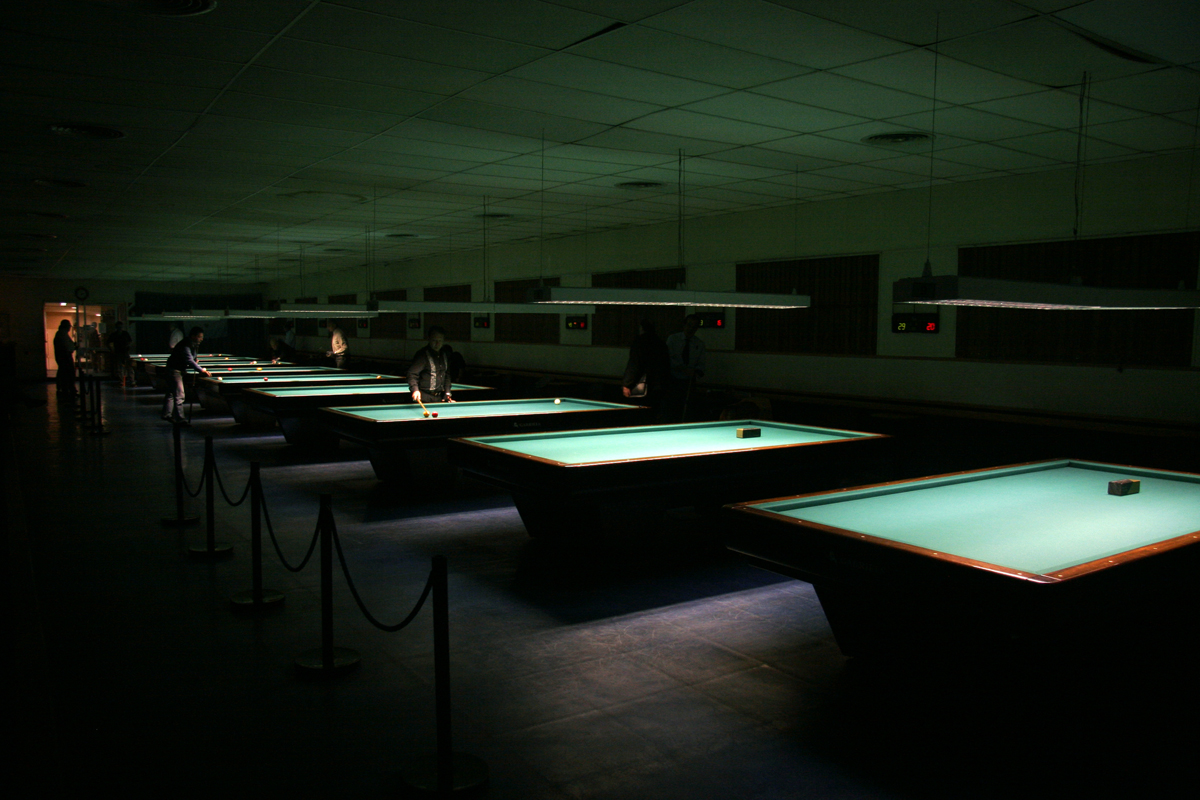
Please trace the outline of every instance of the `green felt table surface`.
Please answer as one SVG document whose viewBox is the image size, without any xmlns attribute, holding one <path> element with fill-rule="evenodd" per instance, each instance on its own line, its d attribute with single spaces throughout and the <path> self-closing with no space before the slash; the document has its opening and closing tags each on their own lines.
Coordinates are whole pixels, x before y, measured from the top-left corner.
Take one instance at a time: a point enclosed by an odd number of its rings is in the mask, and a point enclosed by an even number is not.
<svg viewBox="0 0 1200 800">
<path fill-rule="evenodd" d="M 131 358 L 137 360 L 166 360 L 171 355 L 168 353 L 157 353 L 155 354 L 132 354 Z M 199 357 L 206 358 L 244 358 L 248 359 L 252 357 L 236 356 L 232 354 L 214 353 L 204 353 Z"/>
<path fill-rule="evenodd" d="M 264 377 L 282 381 L 328 381 L 332 379 L 343 380 L 364 380 L 379 381 L 381 376 L 375 373 L 345 373 L 336 368 L 319 368 L 295 369 L 284 368 L 240 370 L 236 368 L 232 371 L 216 369 L 211 370 L 211 379 L 227 384 L 250 385 L 263 382 Z"/>
<path fill-rule="evenodd" d="M 628 405 L 561 397 L 561 404 L 555 404 L 553 398 L 534 399 L 483 401 L 461 401 L 453 403 L 437 403 L 435 409 L 441 419 L 512 415 L 565 413 L 589 410 L 634 408 Z M 330 409 L 350 416 L 381 423 L 425 419 L 421 407 L 416 404 L 363 406 Z"/>
<path fill-rule="evenodd" d="M 224 364 L 234 366 L 257 365 L 268 365 L 274 363 L 269 359 L 264 358 L 260 359 L 233 357 L 217 357 L 203 354 L 196 357 L 200 363 L 213 365 Z M 134 358 L 133 360 L 160 366 L 165 365 L 170 356 L 150 358 Z M 290 362 L 281 362 L 278 366 L 296 366 Z"/>
<path fill-rule="evenodd" d="M 342 396 L 359 394 L 392 393 L 408 393 L 410 390 L 407 381 L 393 382 L 385 382 L 379 381 L 370 385 L 354 384 L 331 386 L 301 387 L 286 387 L 274 390 L 262 389 L 254 389 L 259 394 L 275 397 L 310 397 Z M 487 389 L 487 387 L 463 384 L 454 384 L 453 391 L 463 391 Z M 445 404 L 437 403 L 438 410 L 444 408 Z M 374 379 L 379 377 L 378 375 L 364 376 Z"/>
<path fill-rule="evenodd" d="M 809 497 L 751 504 L 746 507 L 1036 574 L 1046 574 L 1200 531 L 1200 476 L 1078 461 L 1061 461 L 1002 468 Z M 1128 478 L 1141 481 L 1140 493 L 1123 496 L 1108 495 L 1108 482 Z"/>
<path fill-rule="evenodd" d="M 740 420 L 591 430 L 476 437 L 467 440 L 566 465 L 577 465 L 671 457 L 684 455 L 820 443 L 873 437 L 874 434 L 756 420 Z M 762 433 L 759 437 L 737 438 L 736 429 L 758 427 Z"/>
</svg>

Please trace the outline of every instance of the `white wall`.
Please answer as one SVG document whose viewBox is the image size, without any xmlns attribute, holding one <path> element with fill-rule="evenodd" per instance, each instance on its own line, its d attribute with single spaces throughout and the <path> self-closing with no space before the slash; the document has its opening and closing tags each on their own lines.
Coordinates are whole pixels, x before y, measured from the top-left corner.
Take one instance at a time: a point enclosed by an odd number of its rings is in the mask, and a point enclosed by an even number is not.
<svg viewBox="0 0 1200 800">
<path fill-rule="evenodd" d="M 953 274 L 959 246 L 1069 239 L 1074 221 L 1074 169 L 935 186 L 930 227 L 928 189 L 885 193 L 688 220 L 685 224 L 685 253 L 690 289 L 734 290 L 736 262 L 878 252 L 880 258 L 877 358 L 733 354 L 736 312 L 728 312 L 729 330 L 704 334 L 712 352 L 708 381 L 766 390 L 810 392 L 1178 422 L 1200 422 L 1200 325 L 1194 330 L 1193 369 L 1129 369 L 955 361 L 955 310 L 942 309 L 942 334 L 908 337 L 890 333 L 892 281 L 919 275 L 928 250 L 935 274 Z M 1088 168 L 1085 172 L 1081 236 L 1094 237 L 1186 230 L 1190 180 L 1197 183 L 1191 194 L 1200 197 L 1200 179 L 1192 168 L 1190 152 L 1170 157 L 1147 158 Z M 589 285 L 591 272 L 677 266 L 677 230 L 673 223 L 493 247 L 487 258 L 489 280 L 561 275 L 564 285 Z M 625 359 L 622 349 L 586 347 L 587 339 L 580 337 L 559 347 L 478 342 L 461 347 L 472 364 L 610 376 L 619 375 Z M 483 299 L 484 265 L 480 251 L 398 262 L 376 271 L 375 285 L 388 289 L 472 282 L 477 300 Z M 356 345 L 372 355 L 408 355 L 420 345 L 378 341 Z M 291 299 L 298 287 L 285 282 L 271 287 L 274 298 Z M 321 294 L 337 293 L 345 272 L 320 287 Z M 322 276 L 307 277 L 309 292 Z"/>
</svg>

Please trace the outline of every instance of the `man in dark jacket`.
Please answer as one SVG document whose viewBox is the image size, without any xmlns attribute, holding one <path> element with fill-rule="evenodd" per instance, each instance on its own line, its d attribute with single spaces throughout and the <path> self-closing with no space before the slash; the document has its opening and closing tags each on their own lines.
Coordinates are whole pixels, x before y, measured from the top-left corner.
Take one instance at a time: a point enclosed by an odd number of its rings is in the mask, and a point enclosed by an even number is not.
<svg viewBox="0 0 1200 800">
<path fill-rule="evenodd" d="M 175 346 L 170 355 L 166 364 L 167 373 L 167 392 L 164 403 L 163 419 L 178 424 L 189 424 L 181 413 L 186 396 L 183 377 L 189 368 L 206 376 L 210 375 L 209 371 L 200 366 L 196 358 L 196 350 L 204 338 L 203 328 L 193 326 L 188 337 Z"/>
</svg>

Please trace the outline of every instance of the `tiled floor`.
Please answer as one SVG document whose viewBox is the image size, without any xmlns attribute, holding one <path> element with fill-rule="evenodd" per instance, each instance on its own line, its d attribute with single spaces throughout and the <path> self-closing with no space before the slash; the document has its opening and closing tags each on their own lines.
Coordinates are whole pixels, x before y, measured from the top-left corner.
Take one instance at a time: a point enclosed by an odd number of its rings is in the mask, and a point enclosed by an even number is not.
<svg viewBox="0 0 1200 800">
<path fill-rule="evenodd" d="M 330 493 L 350 572 L 370 612 L 388 624 L 404 617 L 421 591 L 434 554 L 449 560 L 454 734 L 457 746 L 490 766 L 490 798 L 905 798 L 1189 796 L 1198 776 L 1196 666 L 1187 647 L 1113 641 L 1086 658 L 1056 659 L 1043 652 L 981 658 L 846 659 L 840 654 L 810 585 L 747 567 L 722 547 L 720 522 L 677 511 L 654 534 L 567 547 L 530 540 L 507 496 L 465 478 L 443 493 L 382 486 L 360 453 L 345 445 L 334 461 L 318 462 L 269 435 L 199 414 L 183 436 L 189 478 L 198 479 L 205 433 L 212 435 L 224 485 L 237 499 L 254 459 L 260 462 L 270 516 L 288 559 L 299 560 L 315 526 L 318 495 Z M 121 791 L 127 796 L 389 797 L 401 794 L 401 765 L 434 748 L 432 631 L 428 607 L 400 633 L 383 633 L 368 624 L 335 574 L 335 643 L 361 653 L 361 668 L 330 680 L 305 679 L 292 660 L 321 641 L 316 564 L 294 575 L 268 550 L 265 584 L 288 595 L 281 609 L 256 617 L 231 613 L 228 597 L 249 587 L 249 509 L 218 503 L 216 535 L 236 545 L 233 558 L 211 564 L 186 557 L 204 525 L 179 531 L 159 523 L 172 513 L 170 427 L 158 419 L 158 395 L 107 385 L 106 436 L 93 435 L 50 395 L 46 406 L 15 406 L 6 443 L 6 492 L 17 669 L 9 680 L 13 729 L 26 732 L 13 760 L 26 766 L 30 798 L 86 789 Z"/>
</svg>

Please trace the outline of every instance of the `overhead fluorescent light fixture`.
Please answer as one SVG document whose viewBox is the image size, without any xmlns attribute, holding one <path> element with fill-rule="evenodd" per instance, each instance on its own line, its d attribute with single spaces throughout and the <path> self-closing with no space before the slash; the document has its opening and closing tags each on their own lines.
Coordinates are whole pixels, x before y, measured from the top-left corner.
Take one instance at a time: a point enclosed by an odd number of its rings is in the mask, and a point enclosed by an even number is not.
<svg viewBox="0 0 1200 800">
<path fill-rule="evenodd" d="M 806 295 L 796 295 L 734 292 L 705 292 L 701 291 L 598 288 L 543 287 L 529 290 L 528 302 L 532 304 L 605 305 L 655 305 L 726 308 L 792 309 L 805 308 L 811 306 L 811 298 Z"/>
<path fill-rule="evenodd" d="M 281 303 L 278 316 L 285 317 L 310 317 L 314 316 L 323 317 L 347 317 L 370 318 L 377 317 L 379 312 L 363 304 L 315 304 Z"/>
<path fill-rule="evenodd" d="M 960 306 L 1016 308 L 1043 310 L 1159 310 L 1200 308 L 1200 291 L 1180 290 L 1121 289 L 950 276 L 934 276 L 899 280 L 893 283 L 893 303 Z"/>
<path fill-rule="evenodd" d="M 225 317 L 225 311 L 218 309 L 195 309 L 187 311 L 166 311 L 162 312 L 161 317 L 165 320 L 210 320 L 221 319 Z"/>
<path fill-rule="evenodd" d="M 371 305 L 376 306 L 379 313 L 465 313 L 480 314 L 515 313 L 566 314 L 592 313 L 593 309 L 573 304 L 545 305 L 533 305 L 526 303 L 462 302 L 428 301 L 377 301 Z"/>
<path fill-rule="evenodd" d="M 274 319 L 289 316 L 276 311 L 257 309 L 230 309 L 224 315 L 230 319 Z"/>
</svg>

